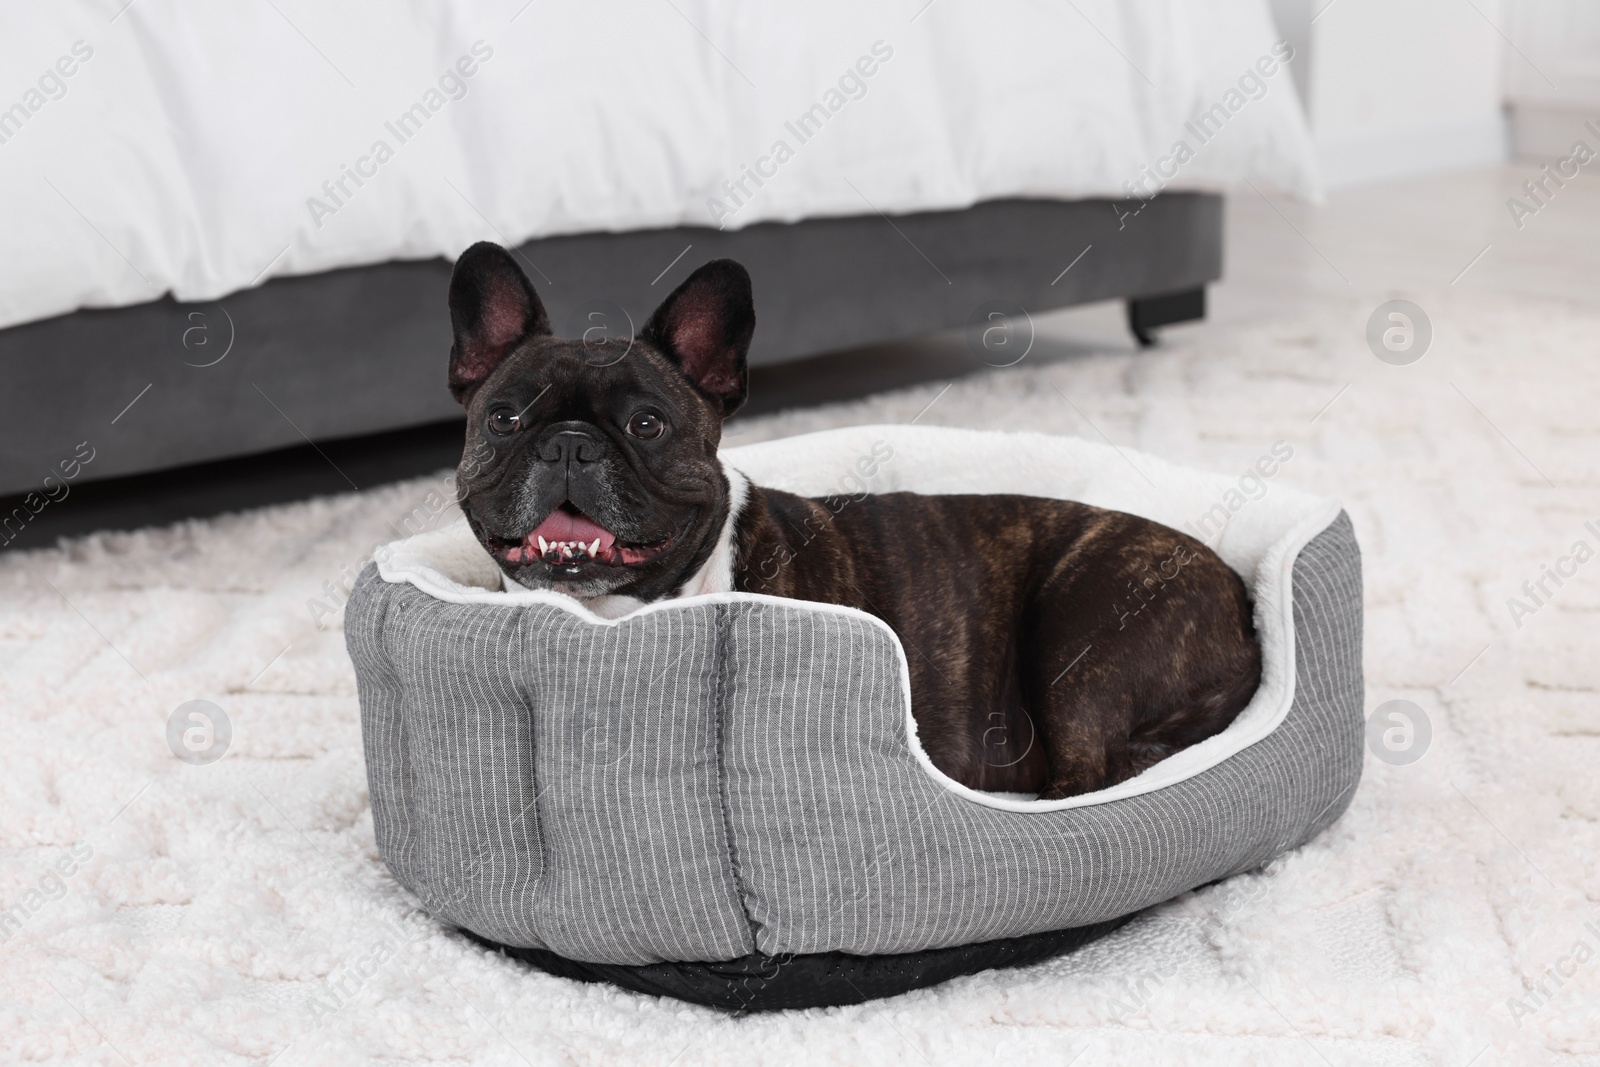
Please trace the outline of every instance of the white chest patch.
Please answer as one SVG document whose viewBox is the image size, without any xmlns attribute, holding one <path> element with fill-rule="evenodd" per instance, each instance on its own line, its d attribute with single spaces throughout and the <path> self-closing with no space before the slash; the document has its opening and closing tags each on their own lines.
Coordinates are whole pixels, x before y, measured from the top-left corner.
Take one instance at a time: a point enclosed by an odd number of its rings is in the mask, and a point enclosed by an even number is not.
<svg viewBox="0 0 1600 1067">
<path fill-rule="evenodd" d="M 749 481 L 745 476 L 723 462 L 723 470 L 729 484 L 729 505 L 727 514 L 715 548 L 698 572 L 682 585 L 677 594 L 679 598 L 705 594 L 734 592 L 733 571 L 735 560 L 734 536 L 738 520 L 749 497 Z"/>
</svg>

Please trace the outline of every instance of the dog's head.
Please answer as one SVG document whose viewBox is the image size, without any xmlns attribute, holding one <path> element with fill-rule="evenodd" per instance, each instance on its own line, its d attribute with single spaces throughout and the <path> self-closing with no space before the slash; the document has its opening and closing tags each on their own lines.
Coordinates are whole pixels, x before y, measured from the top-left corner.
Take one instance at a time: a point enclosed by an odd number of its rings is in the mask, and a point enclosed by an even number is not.
<svg viewBox="0 0 1600 1067">
<path fill-rule="evenodd" d="M 508 251 L 486 241 L 470 247 L 456 262 L 448 297 L 454 334 L 448 385 L 469 413 L 465 447 L 457 475 L 457 497 L 475 535 L 510 577 L 522 585 L 587 598 L 614 594 L 652 600 L 670 595 L 699 569 L 714 549 L 728 511 L 728 484 L 717 457 L 722 421 L 742 404 L 747 392 L 746 355 L 755 324 L 750 278 L 744 268 L 730 260 L 716 260 L 698 269 L 660 305 L 636 339 L 593 342 L 556 338 L 532 284 Z"/>
</svg>

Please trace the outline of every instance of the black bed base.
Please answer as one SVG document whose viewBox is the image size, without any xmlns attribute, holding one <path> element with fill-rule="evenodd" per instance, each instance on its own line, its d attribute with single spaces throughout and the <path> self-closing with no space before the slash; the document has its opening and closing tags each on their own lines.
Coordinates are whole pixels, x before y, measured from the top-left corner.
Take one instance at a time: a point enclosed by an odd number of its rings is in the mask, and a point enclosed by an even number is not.
<svg viewBox="0 0 1600 1067">
<path fill-rule="evenodd" d="M 1157 343 L 1156 328 L 1204 318 L 1206 311 L 1205 289 L 1201 287 L 1182 292 L 1129 300 L 1127 304 L 1127 317 L 1130 331 L 1142 347 L 1148 347 Z"/>
<path fill-rule="evenodd" d="M 667 997 L 740 1013 L 850 1005 L 916 990 L 989 969 L 1027 966 L 1076 950 L 1125 924 L 1127 917 L 1094 925 L 953 947 L 900 954 L 865 956 L 836 952 L 782 956 L 755 954 L 723 962 L 666 962 L 648 965 L 615 965 L 574 961 L 545 950 L 499 945 L 462 929 L 467 938 L 556 976 L 586 982 L 607 982 L 641 994 Z"/>
<path fill-rule="evenodd" d="M 93 451 L 93 461 L 75 464 L 75 484 L 419 426 L 461 417 L 444 384 L 451 336 L 445 298 L 452 265 L 434 258 L 281 278 L 209 303 L 158 302 L 106 310 L 85 310 L 0 331 L 0 498 L 34 491 L 65 462 Z M 698 265 L 719 256 L 739 259 L 752 271 L 759 323 L 749 357 L 756 367 L 981 323 L 996 305 L 1032 313 L 1104 300 L 1128 300 L 1136 331 L 1171 322 L 1170 294 L 1193 294 L 1222 274 L 1222 200 L 1214 194 L 1168 192 L 1131 211 L 1111 201 L 998 200 L 955 211 L 920 212 L 888 219 L 876 214 L 754 225 L 738 231 L 693 228 L 573 235 L 529 241 L 515 251 L 539 290 L 557 332 L 576 336 L 600 309 L 612 331 L 639 328 L 656 305 Z"/>
</svg>

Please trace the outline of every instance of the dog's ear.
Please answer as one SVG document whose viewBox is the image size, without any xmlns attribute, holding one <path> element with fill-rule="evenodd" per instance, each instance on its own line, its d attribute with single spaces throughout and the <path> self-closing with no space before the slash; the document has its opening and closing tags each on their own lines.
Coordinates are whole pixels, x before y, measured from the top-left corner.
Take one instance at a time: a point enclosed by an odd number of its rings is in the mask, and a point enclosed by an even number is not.
<svg viewBox="0 0 1600 1067">
<path fill-rule="evenodd" d="M 456 261 L 450 284 L 449 303 L 453 335 L 449 369 L 449 387 L 453 396 L 466 407 L 476 389 L 522 341 L 530 336 L 551 334 L 548 316 L 529 279 L 505 248 L 490 242 L 478 242 L 466 250 Z"/>
<path fill-rule="evenodd" d="M 731 415 L 743 404 L 748 392 L 747 353 L 756 326 L 750 274 L 734 260 L 720 259 L 703 265 L 662 302 L 643 329 L 640 336 L 672 360 L 700 391 L 720 406 L 723 419 Z"/>
</svg>

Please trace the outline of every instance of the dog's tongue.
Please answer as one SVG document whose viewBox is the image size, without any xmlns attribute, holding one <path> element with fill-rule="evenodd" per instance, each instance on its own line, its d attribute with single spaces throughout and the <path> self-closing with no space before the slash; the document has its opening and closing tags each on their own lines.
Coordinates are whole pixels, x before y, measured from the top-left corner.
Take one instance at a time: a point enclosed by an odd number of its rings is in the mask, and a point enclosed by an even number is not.
<svg viewBox="0 0 1600 1067">
<path fill-rule="evenodd" d="M 612 533 L 568 505 L 564 505 L 555 511 L 528 535 L 526 543 L 537 548 L 539 538 L 543 538 L 547 544 L 572 542 L 590 546 L 598 539 L 600 547 L 592 554 L 597 557 L 605 557 L 617 540 Z"/>
</svg>

